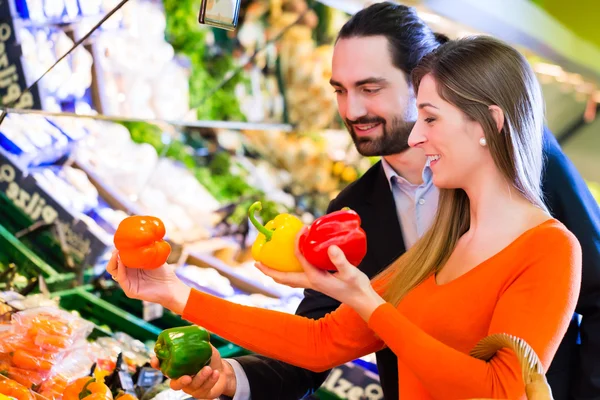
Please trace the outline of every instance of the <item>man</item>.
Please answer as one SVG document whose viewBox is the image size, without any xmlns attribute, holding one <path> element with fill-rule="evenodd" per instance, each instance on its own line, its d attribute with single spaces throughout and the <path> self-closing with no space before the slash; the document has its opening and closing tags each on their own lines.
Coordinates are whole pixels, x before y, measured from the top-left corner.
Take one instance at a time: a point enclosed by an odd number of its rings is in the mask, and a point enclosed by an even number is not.
<svg viewBox="0 0 600 400">
<path fill-rule="evenodd" d="M 363 156 L 383 156 L 383 160 L 375 165 L 331 202 L 328 212 L 349 206 L 360 214 L 368 239 L 368 253 L 359 268 L 371 277 L 383 269 L 415 242 L 428 228 L 436 210 L 438 193 L 431 181 L 431 175 L 423 152 L 408 147 L 408 137 L 417 115 L 413 90 L 408 76 L 423 56 L 432 51 L 446 39 L 435 35 L 419 18 L 413 9 L 389 3 L 377 3 L 356 14 L 341 29 L 334 51 L 331 83 L 337 93 L 339 113 L 344 120 L 358 150 Z M 551 133 L 545 131 L 547 166 L 544 187 L 550 209 L 580 240 L 583 250 L 583 284 L 578 310 L 583 316 L 580 351 L 576 343 L 578 327 L 575 319 L 560 348 L 548 375 L 555 399 L 585 399 L 600 398 L 600 210 L 575 169 L 561 151 Z M 297 399 L 317 390 L 329 373 L 315 373 L 261 356 L 248 356 L 222 362 L 217 355 L 211 366 L 221 372 L 210 377 L 195 377 L 192 383 L 185 387 L 186 392 L 198 398 L 212 398 L 223 394 L 241 400 L 250 398 L 254 400 Z M 386 400 L 398 398 L 397 359 L 390 350 L 377 352 L 377 364 Z M 318 292 L 307 290 L 296 314 L 319 319 L 339 306 L 338 302 Z"/>
</svg>

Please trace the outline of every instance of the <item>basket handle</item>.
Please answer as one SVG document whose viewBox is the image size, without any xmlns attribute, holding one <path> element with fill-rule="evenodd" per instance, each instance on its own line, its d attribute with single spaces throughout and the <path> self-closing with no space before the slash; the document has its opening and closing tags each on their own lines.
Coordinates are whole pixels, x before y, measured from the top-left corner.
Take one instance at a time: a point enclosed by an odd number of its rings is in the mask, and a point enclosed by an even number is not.
<svg viewBox="0 0 600 400">
<path fill-rule="evenodd" d="M 553 400 L 552 393 L 545 376 L 541 362 L 535 352 L 528 343 L 521 339 L 505 333 L 501 333 L 488 336 L 483 339 L 471 350 L 470 355 L 481 360 L 488 361 L 495 356 L 498 351 L 504 348 L 512 349 L 519 360 L 522 371 L 522 375 L 528 400 Z"/>
</svg>

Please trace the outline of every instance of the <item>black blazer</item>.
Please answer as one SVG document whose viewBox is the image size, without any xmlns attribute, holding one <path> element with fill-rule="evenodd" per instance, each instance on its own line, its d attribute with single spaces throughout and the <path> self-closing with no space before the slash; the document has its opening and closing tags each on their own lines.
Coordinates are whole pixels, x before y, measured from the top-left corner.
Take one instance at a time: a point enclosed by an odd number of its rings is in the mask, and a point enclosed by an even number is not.
<svg viewBox="0 0 600 400">
<path fill-rule="evenodd" d="M 551 211 L 578 237 L 583 249 L 583 284 L 577 311 L 583 315 L 581 351 L 576 344 L 578 325 L 574 322 L 562 343 L 548 374 L 555 400 L 567 399 L 567 393 L 576 391 L 582 395 L 576 399 L 600 399 L 600 211 L 582 179 L 563 153 L 551 133 L 546 130 L 545 139 L 546 173 L 544 179 L 544 189 Z M 367 232 L 368 247 L 367 254 L 359 268 L 371 278 L 403 253 L 405 249 L 393 197 L 381 163 L 377 163 L 358 180 L 343 190 L 331 203 L 327 213 L 347 206 L 355 210 L 361 216 L 363 229 Z M 247 374 L 250 385 L 252 400 L 297 400 L 317 390 L 325 380 L 329 372 L 317 373 L 258 355 L 253 355 L 236 358 Z M 397 357 L 389 350 L 385 349 L 377 353 L 377 365 L 386 400 L 398 400 L 398 384 Z M 336 309 L 340 302 L 313 290 L 306 290 L 304 298 L 296 313 L 316 320 Z"/>
</svg>

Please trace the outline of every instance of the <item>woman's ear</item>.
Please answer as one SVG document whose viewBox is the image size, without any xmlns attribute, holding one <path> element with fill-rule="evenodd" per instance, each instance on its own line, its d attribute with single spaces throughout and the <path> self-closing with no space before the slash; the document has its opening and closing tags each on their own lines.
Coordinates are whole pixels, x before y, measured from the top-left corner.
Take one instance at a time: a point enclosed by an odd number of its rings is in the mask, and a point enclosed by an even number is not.
<svg viewBox="0 0 600 400">
<path fill-rule="evenodd" d="M 498 132 L 501 132 L 504 125 L 504 113 L 501 108 L 495 105 L 492 105 L 488 107 L 488 108 L 495 122 Z"/>
</svg>

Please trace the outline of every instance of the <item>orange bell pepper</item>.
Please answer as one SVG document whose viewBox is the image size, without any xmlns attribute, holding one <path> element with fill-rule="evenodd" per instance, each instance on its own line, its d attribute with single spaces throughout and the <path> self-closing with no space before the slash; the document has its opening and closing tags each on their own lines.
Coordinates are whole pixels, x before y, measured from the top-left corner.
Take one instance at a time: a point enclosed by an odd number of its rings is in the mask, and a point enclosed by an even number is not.
<svg viewBox="0 0 600 400">
<path fill-rule="evenodd" d="M 0 393 L 14 398 L 18 400 L 34 400 L 35 398 L 32 392 L 26 387 L 12 380 L 8 379 L 2 379 L 0 382 Z"/>
<path fill-rule="evenodd" d="M 84 387 L 88 382 L 92 380 L 92 377 L 88 376 L 77 379 L 69 384 L 68 384 L 62 394 L 63 396 L 63 400 L 79 400 L 79 396 L 82 391 Z"/>
<path fill-rule="evenodd" d="M 85 384 L 82 391 L 80 392 L 79 397 L 80 400 L 113 400 L 112 392 L 109 387 L 105 384 L 101 382 L 96 381 L 96 379 L 92 378 Z"/>
<path fill-rule="evenodd" d="M 102 393 L 94 393 L 80 399 L 83 400 L 113 400 L 112 396 L 110 397 Z"/>
<path fill-rule="evenodd" d="M 158 268 L 166 262 L 171 251 L 170 245 L 163 239 L 166 233 L 164 225 L 160 219 L 150 216 L 132 216 L 124 219 L 119 225 L 114 236 L 114 243 L 119 253 L 121 260 L 126 266 L 131 268 L 152 269 Z"/>
<path fill-rule="evenodd" d="M 138 400 L 138 398 L 130 394 L 123 393 L 119 395 L 118 395 L 115 400 Z"/>
</svg>

